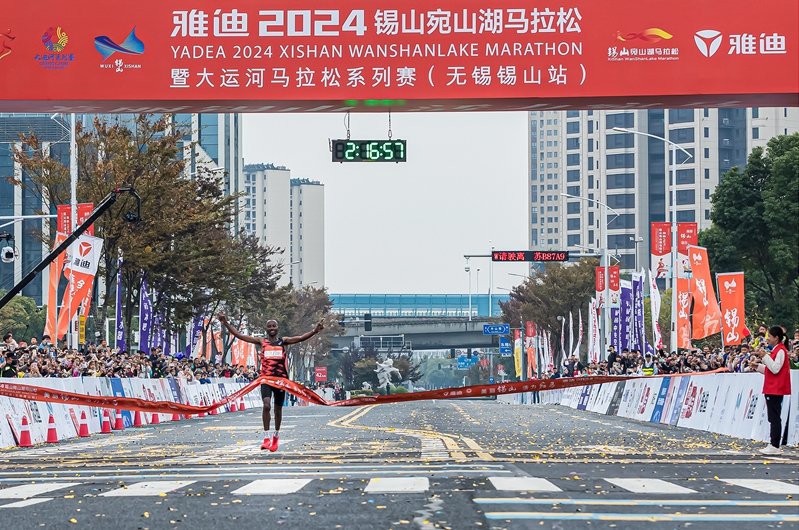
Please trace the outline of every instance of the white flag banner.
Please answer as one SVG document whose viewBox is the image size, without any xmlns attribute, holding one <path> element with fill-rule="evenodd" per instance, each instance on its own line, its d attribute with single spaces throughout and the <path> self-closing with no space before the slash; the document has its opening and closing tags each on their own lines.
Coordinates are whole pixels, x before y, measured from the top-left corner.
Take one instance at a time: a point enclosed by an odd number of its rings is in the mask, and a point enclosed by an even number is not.
<svg viewBox="0 0 799 530">
<path fill-rule="evenodd" d="M 590 362 L 597 363 L 599 362 L 602 355 L 601 349 L 600 334 L 598 315 L 598 308 L 595 304 L 594 310 L 592 311 L 593 329 L 592 339 L 593 343 L 593 348 L 594 356 L 590 358 Z"/>
<path fill-rule="evenodd" d="M 579 358 L 581 344 L 583 332 L 583 328 L 581 314 L 581 309 L 578 309 L 578 337 L 576 346 L 572 353 L 573 356 L 577 356 Z"/>
<path fill-rule="evenodd" d="M 593 362 L 593 360 L 596 354 L 594 350 L 595 342 L 593 338 L 595 331 L 595 320 L 594 316 L 596 313 L 596 309 L 595 305 L 596 303 L 595 298 L 591 298 L 589 305 L 588 328 L 588 356 L 589 362 Z"/>
<path fill-rule="evenodd" d="M 656 280 L 656 276 L 650 269 L 649 273 L 650 287 L 650 301 L 652 322 L 653 338 L 653 344 L 656 349 L 660 349 L 663 347 L 661 329 L 660 331 L 659 319 L 661 304 L 661 298 Z"/>
<path fill-rule="evenodd" d="M 571 310 L 569 313 L 569 347 L 568 352 L 572 352 L 573 350 L 573 341 L 574 337 L 573 328 L 573 314 Z M 564 353 L 564 357 L 566 355 L 565 351 Z"/>
</svg>

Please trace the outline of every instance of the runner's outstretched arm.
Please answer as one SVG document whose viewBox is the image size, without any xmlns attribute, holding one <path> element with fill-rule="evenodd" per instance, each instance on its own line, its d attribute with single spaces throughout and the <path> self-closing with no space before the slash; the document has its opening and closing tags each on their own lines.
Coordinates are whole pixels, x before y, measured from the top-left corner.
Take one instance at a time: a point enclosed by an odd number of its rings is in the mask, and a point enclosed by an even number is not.
<svg viewBox="0 0 799 530">
<path fill-rule="evenodd" d="M 262 339 L 256 337 L 245 335 L 240 332 L 229 324 L 224 314 L 219 314 L 218 319 L 223 326 L 226 327 L 230 334 L 243 341 L 255 344 L 256 345 L 261 346 L 263 341 Z"/>
<path fill-rule="evenodd" d="M 283 338 L 283 343 L 288 345 L 298 343 L 307 340 L 324 329 L 324 321 L 320 320 L 315 329 L 300 336 L 292 337 L 287 337 Z"/>
</svg>

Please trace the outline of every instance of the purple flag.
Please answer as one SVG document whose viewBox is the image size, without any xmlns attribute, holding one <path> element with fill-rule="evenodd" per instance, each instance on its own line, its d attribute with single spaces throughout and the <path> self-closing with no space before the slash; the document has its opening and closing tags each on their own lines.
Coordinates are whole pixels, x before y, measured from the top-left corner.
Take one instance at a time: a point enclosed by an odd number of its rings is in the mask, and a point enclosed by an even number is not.
<svg viewBox="0 0 799 530">
<path fill-rule="evenodd" d="M 123 261 L 121 249 L 119 251 L 118 265 L 117 282 L 116 319 L 116 346 L 121 351 L 127 350 L 122 310 L 122 269 Z"/>
<path fill-rule="evenodd" d="M 188 342 L 185 353 L 186 358 L 190 358 L 195 347 L 200 340 L 205 316 L 202 314 L 194 317 Z"/>
<path fill-rule="evenodd" d="M 617 353 L 621 353 L 621 337 L 620 314 L 620 308 L 611 308 L 610 310 L 611 330 L 610 343 L 615 349 Z"/>
<path fill-rule="evenodd" d="M 150 337 L 153 323 L 152 304 L 150 299 L 148 285 L 145 271 L 140 294 L 140 349 L 148 355 L 150 352 Z"/>
<path fill-rule="evenodd" d="M 638 274 L 632 274 L 632 317 L 630 337 L 630 350 L 641 349 L 640 338 L 641 332 L 640 325 L 643 321 L 643 299 L 642 280 Z M 641 312 L 639 313 L 639 306 Z"/>
<path fill-rule="evenodd" d="M 632 289 L 631 282 L 624 280 L 620 280 L 621 285 L 620 332 L 621 349 L 630 349 L 631 345 L 631 333 L 632 309 Z"/>
<path fill-rule="evenodd" d="M 640 339 L 640 346 L 643 353 L 654 354 L 654 350 L 648 342 L 645 329 L 644 306 L 644 285 L 646 282 L 646 275 L 642 272 L 639 276 L 638 291 L 636 298 L 636 315 L 638 332 Z"/>
</svg>

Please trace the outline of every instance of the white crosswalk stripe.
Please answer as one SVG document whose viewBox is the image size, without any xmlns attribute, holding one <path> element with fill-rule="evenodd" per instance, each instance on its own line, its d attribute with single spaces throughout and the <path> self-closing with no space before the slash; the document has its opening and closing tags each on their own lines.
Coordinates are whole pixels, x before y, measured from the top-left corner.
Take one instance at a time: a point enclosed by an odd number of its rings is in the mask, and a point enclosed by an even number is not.
<svg viewBox="0 0 799 530">
<path fill-rule="evenodd" d="M 425 477 L 390 477 L 386 478 L 372 478 L 364 491 L 370 493 L 402 493 L 425 492 L 429 487 L 429 480 Z"/>
<path fill-rule="evenodd" d="M 181 488 L 195 483 L 197 481 L 151 481 L 141 482 L 106 492 L 101 493 L 100 496 L 111 497 L 153 496 L 158 496 L 169 493 Z"/>
<path fill-rule="evenodd" d="M 52 500 L 52 498 L 31 498 L 24 500 L 15 502 L 3 505 L 0 505 L 0 509 L 9 508 L 22 508 Z"/>
<path fill-rule="evenodd" d="M 696 493 L 694 490 L 677 485 L 660 479 L 622 478 L 607 478 L 603 480 L 633 493 L 654 494 L 687 494 Z"/>
<path fill-rule="evenodd" d="M 94 489 L 87 493 L 84 489 L 106 478 L 95 478 L 93 482 L 37 482 L 6 487 L 4 483 L 0 483 L 0 508 L 16 508 L 59 499 L 62 495 L 59 490 L 69 490 L 70 496 L 101 497 L 130 497 L 166 495 L 181 490 L 177 495 L 182 495 L 186 487 L 199 482 L 226 480 L 225 474 L 204 474 L 197 475 L 179 475 L 180 480 L 147 480 L 125 479 L 125 487 L 117 484 L 121 477 L 114 477 L 109 490 L 98 492 Z M 319 473 L 300 470 L 294 474 L 276 469 L 274 473 L 256 472 L 236 483 L 230 483 L 232 494 L 237 496 L 256 495 L 283 495 L 313 491 L 327 484 L 315 481 L 320 478 Z M 426 476 L 406 476 L 420 474 L 418 470 L 399 471 L 395 474 L 388 468 L 363 475 L 363 470 L 342 471 L 339 476 L 363 476 L 368 482 L 363 491 L 370 494 L 387 493 L 422 493 L 430 490 L 430 478 Z M 481 489 L 500 492 L 557 493 L 573 489 L 566 479 L 523 476 L 501 476 L 502 470 L 490 470 Z M 642 502 L 647 502 L 647 495 L 681 495 L 696 499 L 709 490 L 697 491 L 670 481 L 652 478 L 593 478 L 583 477 L 582 480 L 603 480 L 623 491 L 642 497 Z M 799 483 L 796 479 L 785 480 L 720 478 L 713 489 L 745 496 L 753 491 L 769 495 L 799 495 Z M 449 471 L 449 475 L 465 472 L 460 467 Z M 3 499 L 20 502 L 1 503 Z M 272 478 L 255 478 L 267 475 Z"/>
<path fill-rule="evenodd" d="M 723 482 L 768 494 L 799 494 L 799 485 L 787 483 L 775 480 L 763 479 L 718 479 Z"/>
<path fill-rule="evenodd" d="M 259 479 L 231 492 L 236 495 L 280 495 L 284 494 L 295 493 L 312 481 L 312 479 Z"/>
<path fill-rule="evenodd" d="M 61 482 L 56 483 L 37 483 L 21 485 L 8 488 L 0 489 L 0 499 L 27 499 L 34 496 L 47 493 L 61 489 L 79 485 L 79 483 Z"/>
<path fill-rule="evenodd" d="M 512 491 L 543 492 L 558 492 L 562 491 L 559 487 L 546 479 L 533 477 L 489 477 L 488 479 L 497 491 Z"/>
</svg>

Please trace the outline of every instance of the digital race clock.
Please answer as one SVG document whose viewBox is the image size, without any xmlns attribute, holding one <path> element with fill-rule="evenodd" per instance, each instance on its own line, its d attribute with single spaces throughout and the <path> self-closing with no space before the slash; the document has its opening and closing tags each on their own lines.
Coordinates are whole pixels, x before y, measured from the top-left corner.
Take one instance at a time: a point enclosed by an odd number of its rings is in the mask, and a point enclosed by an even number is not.
<svg viewBox="0 0 799 530">
<path fill-rule="evenodd" d="M 405 162 L 407 156 L 405 140 L 332 140 L 332 162 Z"/>
</svg>

